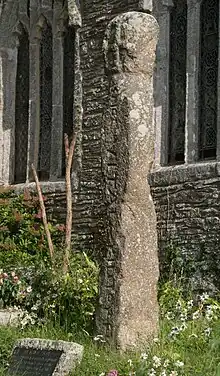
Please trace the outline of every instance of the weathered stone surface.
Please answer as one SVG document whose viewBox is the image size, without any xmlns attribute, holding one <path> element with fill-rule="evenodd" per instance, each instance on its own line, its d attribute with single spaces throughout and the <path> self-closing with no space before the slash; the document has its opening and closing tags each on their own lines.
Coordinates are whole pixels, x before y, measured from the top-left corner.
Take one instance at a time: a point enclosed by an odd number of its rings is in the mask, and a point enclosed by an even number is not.
<svg viewBox="0 0 220 376">
<path fill-rule="evenodd" d="M 153 107 L 153 85 L 152 80 L 158 31 L 157 23 L 151 15 L 135 12 L 128 12 L 117 17 L 111 21 L 107 29 L 104 44 L 104 51 L 106 66 L 110 86 L 107 105 L 104 111 L 103 122 L 105 127 L 102 139 L 103 148 L 102 157 L 103 162 L 102 167 L 105 187 L 104 200 L 106 210 L 103 211 L 104 233 L 99 234 L 100 239 L 97 248 L 103 249 L 101 267 L 100 296 L 100 305 L 97 317 L 97 324 L 98 332 L 117 343 L 122 349 L 132 346 L 140 346 L 144 341 L 148 340 L 156 333 L 158 316 L 157 295 L 158 266 L 157 247 L 156 219 L 153 202 L 150 193 L 150 189 L 146 178 L 150 170 L 153 160 L 154 138 L 154 131 L 152 119 Z"/>
<path fill-rule="evenodd" d="M 68 5 L 69 21 L 71 25 L 75 27 L 76 25 L 78 26 L 82 26 L 82 21 L 80 9 L 80 5 L 78 0 L 68 0 Z"/>
<path fill-rule="evenodd" d="M 82 134 L 81 155 L 80 188 L 77 206 L 80 212 L 82 209 L 81 220 L 79 227 L 80 234 L 86 238 L 81 247 L 85 246 L 90 250 L 95 252 L 98 259 L 102 252 L 102 245 L 100 245 L 100 234 L 105 226 L 104 219 L 105 204 L 103 200 L 105 189 L 104 179 L 102 171 L 102 152 L 103 148 L 102 135 L 104 131 L 103 118 L 103 109 L 105 108 L 108 95 L 108 78 L 104 71 L 102 44 L 105 31 L 108 24 L 114 17 L 126 11 L 139 9 L 139 0 L 84 0 L 82 7 L 82 27 L 80 30 L 80 51 L 81 67 L 83 79 L 82 85 L 83 89 L 83 123 Z M 92 165 L 92 187 L 89 181 L 89 174 Z M 84 216 L 86 205 L 91 209 L 88 215 Z M 100 246 L 96 247 L 94 243 L 98 243 Z M 93 136 L 95 131 L 95 138 Z"/>
<path fill-rule="evenodd" d="M 21 312 L 20 311 L 6 310 L 0 310 L 0 325 L 6 326 L 8 325 L 13 326 L 17 326 L 19 322 Z"/>
<path fill-rule="evenodd" d="M 139 5 L 140 10 L 148 11 L 152 11 L 153 9 L 153 0 L 140 0 Z"/>
</svg>

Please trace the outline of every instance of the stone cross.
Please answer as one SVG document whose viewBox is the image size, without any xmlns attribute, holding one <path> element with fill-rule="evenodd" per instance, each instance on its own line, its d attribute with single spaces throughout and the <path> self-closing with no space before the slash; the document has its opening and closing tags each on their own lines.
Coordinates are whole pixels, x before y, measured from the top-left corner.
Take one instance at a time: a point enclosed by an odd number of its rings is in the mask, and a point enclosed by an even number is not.
<svg viewBox="0 0 220 376">
<path fill-rule="evenodd" d="M 100 237 L 103 244 L 102 248 L 103 256 L 101 264 L 99 308 L 96 319 L 98 333 L 114 343 L 123 350 L 129 347 L 140 346 L 148 341 L 157 334 L 158 322 L 157 283 L 159 274 L 157 248 L 156 216 L 147 178 L 153 162 L 155 132 L 153 122 L 153 75 L 158 34 L 158 26 L 154 17 L 148 14 L 136 12 L 129 12 L 118 16 L 111 21 L 107 28 L 104 43 L 104 52 L 106 72 L 109 80 L 109 95 L 103 117 L 102 154 L 104 185 L 104 193 L 105 211 L 103 215 L 105 223 L 105 229 Z"/>
</svg>

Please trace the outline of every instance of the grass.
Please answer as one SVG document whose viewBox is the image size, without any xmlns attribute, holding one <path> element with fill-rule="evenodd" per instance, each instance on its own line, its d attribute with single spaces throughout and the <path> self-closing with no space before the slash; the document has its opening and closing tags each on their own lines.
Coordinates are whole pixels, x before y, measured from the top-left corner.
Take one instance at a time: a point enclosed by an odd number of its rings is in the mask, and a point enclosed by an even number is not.
<svg viewBox="0 0 220 376">
<path fill-rule="evenodd" d="M 81 364 L 74 373 L 74 375 L 99 375 L 104 370 L 112 369 L 113 366 L 118 367 L 120 364 L 123 369 L 127 365 L 127 361 L 129 358 L 128 354 L 121 356 L 116 350 L 108 348 L 101 347 L 90 338 L 82 333 L 73 334 L 67 333 L 62 329 L 48 325 L 41 328 L 33 327 L 22 331 L 16 328 L 0 326 L 0 375 L 5 375 L 5 370 L 9 361 L 13 346 L 17 339 L 28 338 L 39 338 L 69 341 L 78 342 L 84 346 L 84 353 L 83 360 Z"/>
<path fill-rule="evenodd" d="M 210 322 L 211 334 L 208 336 L 203 333 L 207 328 L 207 321 L 202 317 L 188 321 L 187 328 L 177 334 L 172 335 L 174 326 L 180 328 L 180 322 L 177 318 L 171 319 L 164 318 L 161 322 L 159 337 L 150 347 L 146 347 L 142 356 L 145 360 L 140 361 L 141 353 L 129 353 L 121 354 L 114 349 L 106 346 L 100 346 L 87 336 L 82 334 L 67 333 L 61 329 L 53 327 L 49 325 L 41 328 L 33 327 L 22 331 L 16 328 L 4 327 L 0 327 L 0 375 L 4 375 L 14 343 L 19 338 L 41 338 L 74 341 L 84 345 L 84 354 L 82 363 L 73 374 L 76 376 L 97 376 L 106 374 L 110 369 L 117 369 L 120 376 L 126 376 L 135 375 L 134 370 L 137 376 L 170 376 L 182 375 L 189 376 L 220 376 L 220 317 Z M 161 366 L 169 362 L 166 367 Z"/>
<path fill-rule="evenodd" d="M 54 324 L 49 323 L 43 326 L 33 325 L 23 329 L 0 326 L 0 376 L 5 374 L 13 347 L 17 339 L 26 338 L 41 338 L 77 342 L 84 346 L 83 360 L 72 375 L 77 376 L 107 376 L 109 371 L 114 369 L 118 371 L 118 376 L 220 376 L 220 303 L 206 294 L 202 296 L 184 298 L 183 289 L 175 287 L 172 282 L 167 282 L 159 293 L 160 313 L 160 326 L 158 337 L 140 351 L 121 353 L 114 348 L 106 345 L 102 340 L 93 338 L 84 332 L 74 331 L 69 332 Z"/>
</svg>

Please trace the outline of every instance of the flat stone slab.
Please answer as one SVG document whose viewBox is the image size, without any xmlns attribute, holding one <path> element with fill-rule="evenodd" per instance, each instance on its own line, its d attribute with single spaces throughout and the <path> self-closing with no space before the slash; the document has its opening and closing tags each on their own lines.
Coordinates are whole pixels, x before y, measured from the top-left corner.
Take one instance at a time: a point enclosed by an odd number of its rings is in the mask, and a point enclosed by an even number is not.
<svg viewBox="0 0 220 376">
<path fill-rule="evenodd" d="M 57 341 L 38 339 L 23 339 L 17 341 L 14 347 L 6 376 L 66 376 L 81 362 L 83 354 L 83 346 L 73 342 Z"/>
</svg>

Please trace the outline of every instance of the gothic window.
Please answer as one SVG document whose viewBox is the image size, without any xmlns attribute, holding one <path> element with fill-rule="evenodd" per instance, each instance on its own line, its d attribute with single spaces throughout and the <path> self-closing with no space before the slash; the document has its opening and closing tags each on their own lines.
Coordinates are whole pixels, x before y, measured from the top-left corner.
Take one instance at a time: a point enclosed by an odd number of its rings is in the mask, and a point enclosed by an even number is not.
<svg viewBox="0 0 220 376">
<path fill-rule="evenodd" d="M 186 58 L 187 36 L 187 0 L 173 0 L 174 5 L 172 8 L 170 16 L 170 48 L 169 81 L 169 132 L 168 136 L 169 140 L 168 151 L 168 163 L 173 164 L 184 163 L 185 135 L 185 121 L 186 99 Z"/>
<path fill-rule="evenodd" d="M 217 129 L 217 105 L 218 101 L 217 97 L 218 81 L 218 64 L 219 22 L 219 0 L 203 0 L 201 6 L 201 13 L 200 30 L 201 34 L 200 39 L 200 77 L 199 81 L 200 87 L 199 123 L 199 155 L 200 159 L 216 159 Z"/>
<path fill-rule="evenodd" d="M 1 169 L 3 165 L 0 160 L 0 168 L 3 178 L 10 183 L 24 183 L 32 180 L 33 176 L 31 169 L 32 162 L 34 164 L 40 181 L 53 181 L 65 177 L 64 133 L 71 137 L 73 132 L 74 122 L 75 65 L 75 53 L 78 48 L 78 35 L 75 27 L 69 25 L 67 0 L 57 2 L 56 11 L 52 5 L 56 3 L 51 1 L 49 13 L 47 4 L 43 2 L 38 8 L 32 1 L 19 2 L 18 16 L 12 32 L 12 36 L 17 44 L 17 55 L 13 54 L 12 59 L 14 69 L 11 92 L 13 100 L 7 102 L 7 111 L 12 113 L 12 118 L 15 122 L 13 130 L 9 135 L 13 150 L 4 150 L 4 159 L 7 163 L 5 170 Z M 14 156 L 13 160 L 9 160 L 9 152 Z M 34 24 L 30 26 L 30 20 L 35 20 Z M 9 83 L 12 74 L 6 79 Z M 5 95 L 1 100 L 8 100 Z M 36 19 L 36 8 L 39 15 Z"/>
<path fill-rule="evenodd" d="M 16 86 L 15 115 L 15 155 L 14 178 L 14 183 L 21 183 L 26 181 L 27 160 L 28 138 L 28 130 L 29 108 L 29 39 L 28 34 L 24 27 L 20 25 L 21 32 L 19 36 L 19 43 L 17 55 L 17 63 Z"/>
<path fill-rule="evenodd" d="M 53 42 L 52 29 L 50 25 L 45 22 L 43 26 L 42 33 L 40 49 L 40 127 L 39 144 L 38 167 L 38 172 L 40 180 L 49 180 L 50 164 L 51 136 L 52 122 L 52 82 L 53 60 Z"/>
<path fill-rule="evenodd" d="M 75 35 L 75 29 L 67 25 L 63 43 L 63 134 L 67 134 L 71 137 L 73 129 L 73 115 L 74 93 L 74 67 Z M 62 175 L 65 176 L 65 152 L 63 147 L 63 150 Z"/>
</svg>

